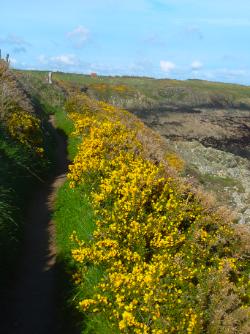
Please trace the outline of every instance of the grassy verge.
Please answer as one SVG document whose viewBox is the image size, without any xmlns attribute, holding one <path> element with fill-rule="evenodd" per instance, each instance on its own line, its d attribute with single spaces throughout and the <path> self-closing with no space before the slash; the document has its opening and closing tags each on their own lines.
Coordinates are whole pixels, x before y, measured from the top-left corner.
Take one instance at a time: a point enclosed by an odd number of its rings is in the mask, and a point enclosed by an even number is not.
<svg viewBox="0 0 250 334">
<path fill-rule="evenodd" d="M 72 243 L 70 237 L 75 230 L 80 237 L 80 238 L 86 241 L 90 238 L 95 227 L 93 210 L 89 201 L 89 195 L 88 197 L 90 191 L 87 187 L 79 189 L 70 189 L 67 181 L 58 191 L 55 214 L 55 219 L 57 223 L 57 237 L 56 235 L 57 248 L 59 256 L 69 260 L 69 264 L 71 257 L 70 255 L 72 247 Z"/>
<path fill-rule="evenodd" d="M 70 239 L 73 231 L 76 231 L 82 240 L 88 240 L 91 236 L 95 226 L 95 222 L 93 210 L 89 200 L 89 196 L 91 188 L 86 185 L 76 190 L 70 189 L 68 181 L 58 190 L 54 216 L 56 227 L 57 260 L 58 272 L 58 279 L 60 294 L 58 303 L 63 321 L 62 329 L 63 333 L 80 333 L 83 326 L 83 320 L 76 311 L 72 301 L 74 297 L 80 293 L 73 284 L 72 273 L 74 270 L 74 265 L 71 255 L 72 243 Z M 66 114 L 63 110 L 58 110 L 55 114 L 57 128 L 62 131 L 68 136 L 68 156 L 71 161 L 76 154 L 78 145 L 80 142 L 80 138 L 69 136 L 74 129 L 72 121 L 69 120 Z"/>
<path fill-rule="evenodd" d="M 79 137 L 73 137 L 69 135 L 74 131 L 74 127 L 72 121 L 68 119 L 66 112 L 63 110 L 57 110 L 55 114 L 56 121 L 57 127 L 60 130 L 64 132 L 64 133 L 68 138 L 68 156 L 69 160 L 73 160 L 73 159 L 77 152 L 77 147 L 81 140 Z"/>
<path fill-rule="evenodd" d="M 71 243 L 70 236 L 72 235 L 72 231 L 76 231 L 79 236 L 84 240 L 88 239 L 94 228 L 94 220 L 93 211 L 87 195 L 88 189 L 82 190 L 79 189 L 76 191 L 69 188 L 68 181 L 58 191 L 54 217 L 56 225 L 57 264 L 58 269 L 59 297 L 58 301 L 60 312 L 60 316 L 62 324 L 62 333 L 80 333 L 82 326 L 82 319 L 76 311 L 72 301 L 75 295 L 79 293 L 73 285 L 72 273 L 74 270 L 74 264 L 71 255 L 72 241 Z"/>
</svg>

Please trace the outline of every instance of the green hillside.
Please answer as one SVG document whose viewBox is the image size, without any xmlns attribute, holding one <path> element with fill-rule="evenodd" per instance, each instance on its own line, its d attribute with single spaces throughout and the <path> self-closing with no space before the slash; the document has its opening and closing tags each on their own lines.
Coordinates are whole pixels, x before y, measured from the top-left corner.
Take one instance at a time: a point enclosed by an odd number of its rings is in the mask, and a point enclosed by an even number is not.
<svg viewBox="0 0 250 334">
<path fill-rule="evenodd" d="M 74 86 L 80 89 L 84 89 L 88 90 L 89 94 L 94 97 L 108 102 L 112 102 L 127 108 L 147 109 L 154 108 L 165 108 L 169 106 L 196 108 L 194 107 L 225 107 L 250 108 L 250 87 L 233 84 L 229 84 L 197 80 L 189 80 L 183 81 L 164 79 L 156 79 L 144 77 L 118 77 L 102 76 L 92 77 L 88 75 L 54 72 L 53 76 L 54 80 Z M 47 72 L 31 71 L 25 73 L 30 73 L 34 77 L 45 79 Z"/>
</svg>

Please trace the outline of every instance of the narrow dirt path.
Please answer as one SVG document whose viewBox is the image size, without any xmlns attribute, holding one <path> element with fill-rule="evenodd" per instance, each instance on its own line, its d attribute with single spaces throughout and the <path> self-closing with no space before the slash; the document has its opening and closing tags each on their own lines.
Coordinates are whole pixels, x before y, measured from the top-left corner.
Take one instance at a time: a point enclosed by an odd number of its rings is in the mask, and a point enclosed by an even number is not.
<svg viewBox="0 0 250 334">
<path fill-rule="evenodd" d="M 55 228 L 51 217 L 56 190 L 64 181 L 67 168 L 67 160 L 66 139 L 55 130 L 54 118 L 51 117 L 50 122 L 53 127 L 56 141 L 56 158 L 57 166 L 56 175 L 39 188 L 34 194 L 28 210 L 25 225 L 23 251 L 18 270 L 17 281 L 10 294 L 10 299 L 8 303 L 8 309 L 5 309 L 6 317 L 6 328 L 2 331 L 0 326 L 0 332 L 4 334 L 54 334 L 59 332 L 57 308 L 56 265 Z"/>
</svg>

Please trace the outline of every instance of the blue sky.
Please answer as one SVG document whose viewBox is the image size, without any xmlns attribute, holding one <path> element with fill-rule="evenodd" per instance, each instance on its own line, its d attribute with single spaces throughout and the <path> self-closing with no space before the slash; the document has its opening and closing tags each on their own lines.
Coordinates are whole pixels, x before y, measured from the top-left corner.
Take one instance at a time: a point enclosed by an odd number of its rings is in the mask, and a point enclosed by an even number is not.
<svg viewBox="0 0 250 334">
<path fill-rule="evenodd" d="M 106 75 L 143 75 L 161 78 L 174 78 L 178 79 L 197 78 L 216 81 L 233 82 L 244 84 L 250 84 L 250 0 L 244 0 L 87 0 L 19 0 L 5 1 L 1 0 L 0 45 L 3 54 L 10 53 L 12 66 L 18 68 L 56 70 L 83 73 L 95 72 Z"/>
</svg>

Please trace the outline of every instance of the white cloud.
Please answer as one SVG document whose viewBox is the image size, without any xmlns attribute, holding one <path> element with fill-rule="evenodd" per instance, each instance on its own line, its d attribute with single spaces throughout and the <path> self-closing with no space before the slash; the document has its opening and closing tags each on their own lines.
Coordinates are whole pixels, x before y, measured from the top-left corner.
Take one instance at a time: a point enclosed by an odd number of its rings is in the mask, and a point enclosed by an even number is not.
<svg viewBox="0 0 250 334">
<path fill-rule="evenodd" d="M 66 70 L 68 69 L 73 70 L 77 70 L 80 65 L 81 67 L 82 63 L 74 54 L 64 54 L 53 56 L 46 56 L 42 54 L 43 55 L 38 56 L 37 60 L 43 68 L 52 68 L 58 70 Z"/>
<path fill-rule="evenodd" d="M 192 71 L 194 72 L 190 73 L 186 76 L 184 77 L 198 78 L 200 79 L 214 81 L 231 83 L 246 84 L 250 85 L 249 84 L 248 78 L 250 77 L 250 73 L 248 69 L 240 69 L 220 68 L 216 68 L 212 69 L 205 69 L 207 70 L 202 69 L 198 72 Z"/>
<path fill-rule="evenodd" d="M 161 60 L 160 62 L 160 66 L 161 70 L 168 73 L 175 69 L 176 67 L 177 66 L 173 63 L 169 61 L 167 61 Z"/>
<path fill-rule="evenodd" d="M 74 46 L 79 48 L 83 46 L 89 40 L 89 36 L 90 34 L 88 29 L 80 25 L 77 27 L 72 31 L 67 33 L 67 38 L 71 41 Z"/>
<path fill-rule="evenodd" d="M 200 70 L 203 66 L 203 64 L 199 61 L 196 60 L 192 62 L 191 65 L 191 69 L 194 70 Z"/>
<path fill-rule="evenodd" d="M 78 64 L 78 60 L 76 59 L 75 55 L 71 54 L 67 54 L 63 55 L 60 55 L 53 57 L 50 58 L 51 61 L 57 63 L 57 64 L 66 65 L 76 65 Z"/>
</svg>

